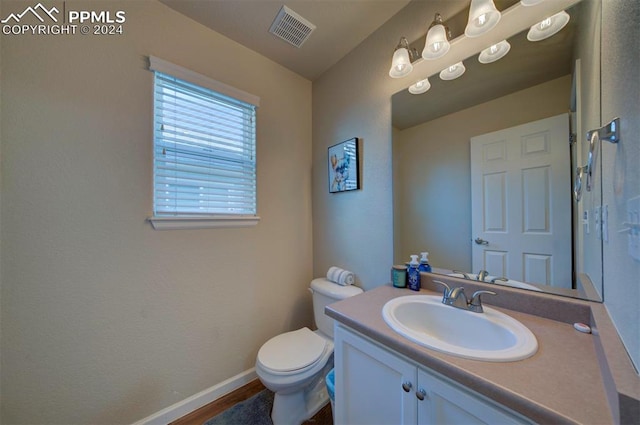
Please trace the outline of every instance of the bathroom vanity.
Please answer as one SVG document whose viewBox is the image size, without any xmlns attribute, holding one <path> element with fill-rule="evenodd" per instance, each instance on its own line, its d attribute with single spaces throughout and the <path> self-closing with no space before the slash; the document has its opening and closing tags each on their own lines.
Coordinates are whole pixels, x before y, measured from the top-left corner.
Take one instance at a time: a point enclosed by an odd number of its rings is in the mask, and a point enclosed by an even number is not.
<svg viewBox="0 0 640 425">
<path fill-rule="evenodd" d="M 493 424 L 526 424 L 533 423 L 521 415 L 479 394 L 464 387 L 436 372 L 396 352 L 387 349 L 345 326 L 337 325 L 335 332 L 335 360 L 336 376 L 340 377 L 335 386 L 342 389 L 336 412 L 336 424 L 451 424 L 455 423 L 464 424 L 482 423 Z"/>
<path fill-rule="evenodd" d="M 600 304 L 520 291 L 509 288 L 497 288 L 499 295 L 484 302 L 518 320 L 534 333 L 538 341 L 538 351 L 532 357 L 514 362 L 490 362 L 466 359 L 432 350 L 404 338 L 385 323 L 381 313 L 384 305 L 391 299 L 418 293 L 409 290 L 384 286 L 326 307 L 326 314 L 335 319 L 336 424 L 370 423 L 390 424 L 469 423 L 566 423 L 589 424 L 630 423 L 636 420 L 640 382 L 628 359 L 624 350 Z M 432 275 L 423 273 L 423 289 L 418 294 L 438 295 Z M 453 286 L 465 286 L 471 291 L 484 288 L 482 284 L 451 278 L 446 281 Z M 589 323 L 594 330 L 593 334 L 580 333 L 574 329 L 573 322 Z"/>
</svg>

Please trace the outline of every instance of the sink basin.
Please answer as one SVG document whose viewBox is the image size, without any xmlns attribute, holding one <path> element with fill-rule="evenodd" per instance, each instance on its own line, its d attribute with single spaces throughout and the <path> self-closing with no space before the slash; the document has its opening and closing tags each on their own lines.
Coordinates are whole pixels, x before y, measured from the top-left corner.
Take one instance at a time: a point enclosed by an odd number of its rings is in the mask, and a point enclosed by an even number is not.
<svg viewBox="0 0 640 425">
<path fill-rule="evenodd" d="M 498 277 L 498 276 L 487 275 L 482 282 L 489 283 L 494 283 L 500 285 L 508 286 L 536 291 L 542 292 L 541 289 L 533 285 L 523 282 L 510 279 L 506 281 L 500 281 L 492 282 L 490 281 Z M 471 280 L 476 281 L 478 280 L 478 274 L 468 273 L 467 275 Z M 450 273 L 449 276 L 464 278 L 464 275 L 460 273 Z"/>
<path fill-rule="evenodd" d="M 492 308 L 484 306 L 484 313 L 477 313 L 442 304 L 442 296 L 420 295 L 411 295 L 396 298 L 389 301 L 384 305 L 382 312 L 385 322 L 397 333 L 418 344 L 431 349 L 460 357 L 477 360 L 496 362 L 505 362 L 521 360 L 536 354 L 538 346 L 536 337 L 530 330 L 517 320 Z"/>
</svg>

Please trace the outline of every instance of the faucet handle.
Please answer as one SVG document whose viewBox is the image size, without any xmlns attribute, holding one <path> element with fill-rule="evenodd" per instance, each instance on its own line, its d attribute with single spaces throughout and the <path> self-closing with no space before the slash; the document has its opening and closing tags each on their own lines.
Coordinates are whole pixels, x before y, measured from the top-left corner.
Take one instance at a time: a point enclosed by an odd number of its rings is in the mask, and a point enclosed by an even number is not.
<svg viewBox="0 0 640 425">
<path fill-rule="evenodd" d="M 451 289 L 449 285 L 441 281 L 437 280 L 433 280 L 433 282 L 444 286 L 445 289 L 443 291 L 443 300 L 449 296 L 451 292 Z"/>
<path fill-rule="evenodd" d="M 498 294 L 492 291 L 484 290 L 479 290 L 474 292 L 471 299 L 469 303 L 469 309 L 475 312 L 482 313 L 483 309 L 481 299 L 481 294 L 487 294 L 497 296 Z"/>
<path fill-rule="evenodd" d="M 461 274 L 463 278 L 467 280 L 471 280 L 470 276 L 466 273 L 457 270 L 453 270 L 451 271 L 455 274 Z M 443 282 L 438 282 L 441 283 Z"/>
<path fill-rule="evenodd" d="M 495 283 L 500 281 L 507 282 L 508 282 L 509 279 L 505 277 L 499 277 L 491 279 L 490 283 Z"/>
</svg>

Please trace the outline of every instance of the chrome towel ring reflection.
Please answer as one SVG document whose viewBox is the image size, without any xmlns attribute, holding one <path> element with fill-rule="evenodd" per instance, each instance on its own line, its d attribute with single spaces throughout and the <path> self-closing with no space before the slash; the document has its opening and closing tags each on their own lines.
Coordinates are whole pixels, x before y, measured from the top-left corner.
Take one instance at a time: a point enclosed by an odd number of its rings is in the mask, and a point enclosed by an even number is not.
<svg viewBox="0 0 640 425">
<path fill-rule="evenodd" d="M 604 126 L 598 129 L 590 130 L 592 131 L 587 132 L 587 140 L 590 140 L 592 133 L 597 132 L 600 140 L 604 140 L 616 144 L 620 139 L 620 118 L 615 118 Z"/>
<path fill-rule="evenodd" d="M 600 141 L 599 135 L 598 131 L 591 131 L 589 138 L 589 150 L 587 156 L 587 163 L 585 167 L 583 167 L 586 175 L 586 190 L 591 191 L 592 187 L 593 171 L 595 164 L 597 151 Z"/>
<path fill-rule="evenodd" d="M 585 180 L 586 191 L 591 191 L 593 184 L 593 171 L 596 165 L 596 156 L 601 140 L 607 141 L 611 143 L 617 143 L 620 139 L 620 118 L 615 118 L 605 126 L 587 132 L 587 140 L 589 143 L 589 150 L 587 156 L 587 162 L 585 166 L 577 167 L 576 171 L 573 194 L 576 202 L 579 202 L 582 196 L 582 190 L 583 180 Z"/>
<path fill-rule="evenodd" d="M 573 192 L 574 198 L 576 202 L 580 202 L 582 195 L 582 181 L 583 179 L 586 166 L 584 167 L 578 167 L 576 168 L 576 172 Z"/>
</svg>

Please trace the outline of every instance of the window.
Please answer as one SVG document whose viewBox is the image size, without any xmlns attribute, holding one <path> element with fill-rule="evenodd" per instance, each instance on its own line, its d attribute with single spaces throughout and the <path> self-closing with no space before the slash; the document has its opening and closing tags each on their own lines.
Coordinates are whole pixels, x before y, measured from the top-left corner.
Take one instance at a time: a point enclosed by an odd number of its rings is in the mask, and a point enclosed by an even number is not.
<svg viewBox="0 0 640 425">
<path fill-rule="evenodd" d="M 255 224 L 258 219 L 256 215 L 256 111 L 259 101 L 256 97 L 180 67 L 153 57 L 149 60 L 154 74 L 154 193 L 153 200 L 154 216 L 150 220 L 155 228 L 209 227 L 245 225 Z"/>
</svg>

